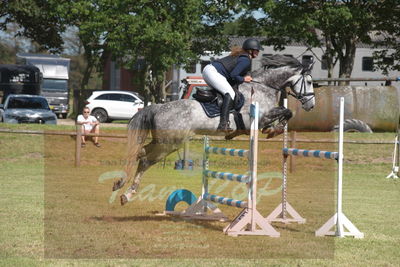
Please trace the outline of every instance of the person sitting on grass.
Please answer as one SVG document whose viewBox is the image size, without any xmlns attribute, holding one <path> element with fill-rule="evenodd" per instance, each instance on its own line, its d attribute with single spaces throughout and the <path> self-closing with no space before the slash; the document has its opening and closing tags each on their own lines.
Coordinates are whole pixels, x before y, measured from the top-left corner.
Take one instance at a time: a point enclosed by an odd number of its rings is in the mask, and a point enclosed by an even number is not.
<svg viewBox="0 0 400 267">
<path fill-rule="evenodd" d="M 84 107 L 83 110 L 83 114 L 78 116 L 77 119 L 77 124 L 82 126 L 81 130 L 83 135 L 82 136 L 82 140 L 81 147 L 85 147 L 86 145 L 85 135 L 89 133 L 92 133 L 99 134 L 99 129 L 100 127 L 99 122 L 94 116 L 90 115 L 90 110 L 88 107 Z M 93 138 L 94 144 L 96 147 L 100 147 L 100 145 L 98 142 L 98 138 L 99 137 L 95 136 Z"/>
</svg>

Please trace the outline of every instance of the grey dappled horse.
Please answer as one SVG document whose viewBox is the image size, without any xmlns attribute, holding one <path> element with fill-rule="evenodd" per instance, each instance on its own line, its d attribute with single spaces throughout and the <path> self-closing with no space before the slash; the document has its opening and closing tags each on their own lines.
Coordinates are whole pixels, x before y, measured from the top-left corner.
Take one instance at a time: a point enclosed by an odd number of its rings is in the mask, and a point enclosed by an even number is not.
<svg viewBox="0 0 400 267">
<path fill-rule="evenodd" d="M 121 195 L 121 205 L 125 204 L 138 189 L 142 175 L 147 169 L 181 147 L 191 136 L 198 134 L 221 135 L 221 132 L 217 132 L 217 127 L 219 123 L 219 117 L 211 118 L 207 117 L 200 104 L 195 100 L 179 100 L 161 104 L 156 104 L 148 106 L 136 113 L 130 121 L 128 127 L 128 154 L 126 170 L 127 177 L 114 182 L 114 191 L 122 187 L 132 176 L 133 167 L 138 163 L 133 183 L 125 194 Z M 279 116 L 280 122 L 285 121 L 291 117 L 292 112 L 281 107 L 277 107 L 280 93 L 286 95 L 286 87 L 290 87 L 290 94 L 297 98 L 302 104 L 303 109 L 309 111 L 314 107 L 315 103 L 312 80 L 310 73 L 312 65 L 304 66 L 295 58 L 279 55 L 263 58 L 261 68 L 251 73 L 254 82 L 240 84 L 239 91 L 245 96 L 245 102 L 241 110 L 246 130 L 250 129 L 249 109 L 252 100 L 259 103 L 260 115 L 260 127 L 270 134 L 274 129 L 269 125 L 277 118 L 276 114 L 284 114 L 283 110 L 288 111 L 290 115 L 286 117 Z M 152 141 L 144 145 L 146 138 L 151 131 Z M 231 123 L 231 128 L 236 129 L 235 123 Z M 229 121 L 233 122 L 233 117 L 231 113 Z"/>
</svg>

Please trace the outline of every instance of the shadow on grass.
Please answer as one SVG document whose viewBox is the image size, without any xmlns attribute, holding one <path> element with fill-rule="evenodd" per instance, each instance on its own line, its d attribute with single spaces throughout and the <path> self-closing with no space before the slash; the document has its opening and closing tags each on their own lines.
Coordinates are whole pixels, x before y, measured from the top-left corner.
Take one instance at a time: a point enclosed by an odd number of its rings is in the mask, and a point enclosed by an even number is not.
<svg viewBox="0 0 400 267">
<path fill-rule="evenodd" d="M 272 225 L 275 229 L 275 230 L 279 231 L 277 230 L 284 230 L 292 232 L 304 232 L 304 229 L 296 229 L 293 227 L 297 227 L 297 224 L 276 224 L 272 223 Z"/>
<path fill-rule="evenodd" d="M 213 223 L 220 221 L 202 221 L 191 219 L 186 219 L 176 216 L 159 216 L 156 215 L 152 216 L 93 216 L 88 218 L 91 220 L 103 222 L 137 222 L 144 221 L 142 222 L 152 221 L 156 221 L 160 222 L 167 221 L 177 222 L 177 221 L 181 222 L 182 221 L 216 231 L 222 231 L 221 226 L 214 225 Z M 224 223 L 229 223 L 228 221 Z"/>
</svg>

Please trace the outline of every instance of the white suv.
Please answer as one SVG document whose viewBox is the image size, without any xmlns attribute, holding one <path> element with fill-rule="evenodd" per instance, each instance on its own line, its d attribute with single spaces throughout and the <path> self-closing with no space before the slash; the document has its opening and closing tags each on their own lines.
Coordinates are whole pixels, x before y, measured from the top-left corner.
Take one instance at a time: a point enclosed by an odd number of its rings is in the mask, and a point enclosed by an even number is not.
<svg viewBox="0 0 400 267">
<path fill-rule="evenodd" d="M 144 103 L 139 96 L 135 93 L 128 91 L 94 91 L 90 97 L 85 102 L 86 106 L 90 108 L 91 114 L 97 118 L 101 122 L 108 122 L 117 119 L 131 119 L 136 112 L 144 107 Z"/>
</svg>

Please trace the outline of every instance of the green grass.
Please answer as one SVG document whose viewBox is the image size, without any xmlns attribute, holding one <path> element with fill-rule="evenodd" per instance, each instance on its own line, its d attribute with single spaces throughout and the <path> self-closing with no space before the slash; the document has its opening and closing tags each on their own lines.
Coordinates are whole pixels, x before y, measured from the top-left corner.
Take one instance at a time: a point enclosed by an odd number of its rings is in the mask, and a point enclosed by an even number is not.
<svg viewBox="0 0 400 267">
<path fill-rule="evenodd" d="M 197 165 L 194 171 L 173 171 L 173 162 L 179 158 L 176 153 L 167 158 L 165 168 L 159 163 L 147 172 L 143 178 L 139 194 L 126 206 L 120 207 L 117 199 L 110 203 L 113 179 L 109 179 L 110 172 L 123 170 L 126 146 L 124 139 L 101 139 L 103 147 L 99 149 L 89 144 L 82 152 L 81 168 L 74 168 L 74 139 L 69 137 L 13 134 L 0 133 L 0 164 L 2 185 L 0 189 L 0 265 L 11 266 L 75 265 L 104 266 L 116 265 L 171 266 L 177 265 L 200 266 L 252 266 L 257 265 L 294 266 L 397 266 L 400 258 L 398 247 L 400 237 L 398 204 L 400 199 L 399 181 L 385 179 L 391 168 L 392 145 L 345 145 L 345 153 L 343 210 L 346 215 L 365 235 L 364 239 L 322 237 L 314 238 L 314 231 L 324 223 L 335 211 L 334 194 L 336 165 L 333 161 L 296 158 L 296 172 L 289 174 L 289 201 L 307 220 L 307 224 L 273 225 L 281 234 L 281 238 L 257 237 L 230 237 L 223 234 L 222 229 L 228 223 L 217 222 L 187 221 L 172 217 L 160 217 L 155 214 L 163 211 L 168 194 L 178 188 L 187 188 L 199 196 L 201 189 L 201 170 Z M 262 215 L 268 215 L 280 201 L 280 181 L 278 177 L 271 180 L 260 179 L 259 189 L 263 189 L 258 206 Z M 280 172 L 280 143 L 260 143 L 259 175 Z M 233 157 L 225 158 L 217 156 L 210 161 L 210 169 L 246 172 L 245 162 Z M 233 183 L 212 182 L 212 192 L 228 196 L 243 196 L 243 188 Z M 346 134 L 346 140 L 374 140 L 391 141 L 395 138 L 393 133 L 374 134 Z M 200 162 L 202 155 L 200 142 L 193 142 L 190 147 L 190 156 L 196 162 Z M 298 133 L 299 138 L 328 139 L 334 137 L 329 133 Z M 298 143 L 296 147 L 335 150 L 335 144 L 304 144 Z M 5 125 L 9 128 L 42 130 L 44 125 Z M 246 147 L 245 142 L 221 142 L 213 143 L 225 147 Z M 231 218 L 238 213 L 237 209 L 221 206 L 222 211 Z M 71 126 L 55 127 L 44 126 L 46 130 L 73 131 Z M 110 129 L 103 132 L 124 133 L 124 129 Z M 178 204 L 177 209 L 185 209 L 185 204 Z"/>
</svg>

